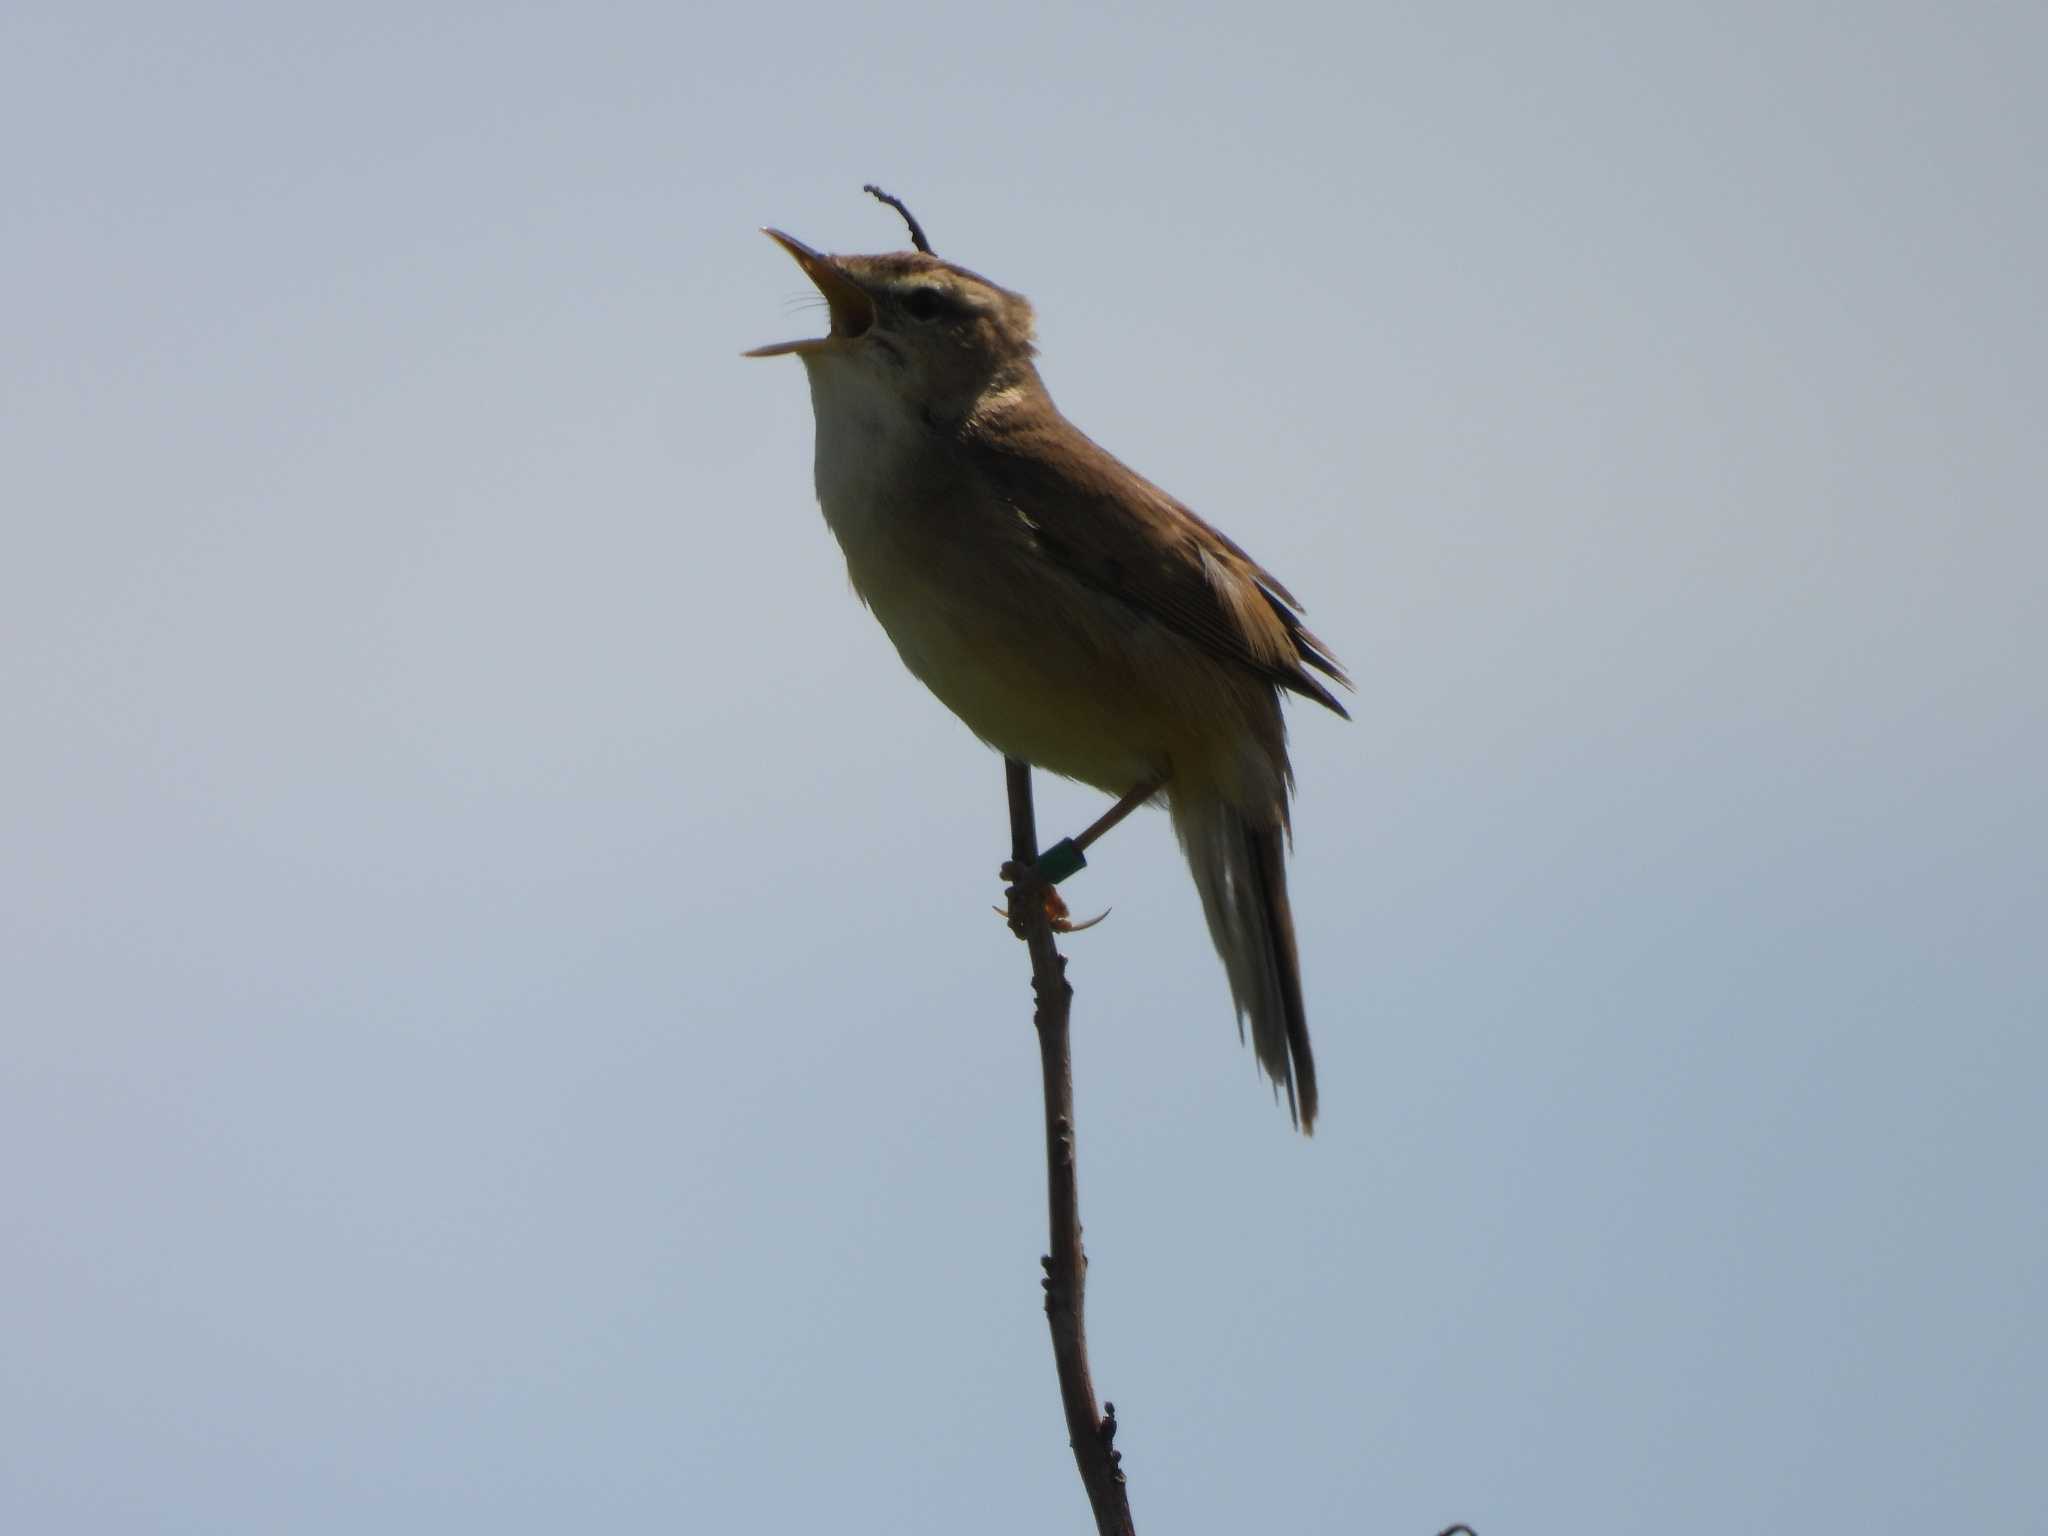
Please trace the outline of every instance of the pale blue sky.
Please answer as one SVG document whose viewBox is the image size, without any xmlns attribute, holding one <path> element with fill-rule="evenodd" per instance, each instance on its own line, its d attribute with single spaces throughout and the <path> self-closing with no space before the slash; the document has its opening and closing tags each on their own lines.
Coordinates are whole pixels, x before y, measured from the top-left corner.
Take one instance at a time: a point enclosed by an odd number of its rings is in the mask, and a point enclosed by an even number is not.
<svg viewBox="0 0 2048 1536">
<path fill-rule="evenodd" d="M 1360 682 L 1353 724 L 1298 710 L 1295 893 L 1326 1120 L 1304 1143 L 1261 1089 L 1163 817 L 1121 829 L 1070 893 L 1112 920 L 1071 943 L 1096 1377 L 1118 1406 L 1141 1529 L 1537 1533 L 1999 1530 L 2041 1507 L 2048 1418 L 2048 1130 L 2048 757 L 2043 20 L 2024 6 L 1194 7 L 355 7 L 12 5 L 0 25 L 0 496 L 3 500 L 0 795 L 0 1529 L 30 1533 L 1082 1529 L 1036 1288 L 1044 1216 L 1024 957 L 989 911 L 1006 837 L 999 765 L 911 681 L 852 597 L 809 493 L 809 407 L 798 365 L 737 356 L 817 324 L 764 222 L 840 251 L 902 243 L 863 180 L 901 192 L 946 254 L 1034 297 L 1053 392 L 1083 427 L 1236 536 L 1294 587 Z M 1096 800 L 1042 785 L 1047 830 L 1078 827 Z"/>
</svg>

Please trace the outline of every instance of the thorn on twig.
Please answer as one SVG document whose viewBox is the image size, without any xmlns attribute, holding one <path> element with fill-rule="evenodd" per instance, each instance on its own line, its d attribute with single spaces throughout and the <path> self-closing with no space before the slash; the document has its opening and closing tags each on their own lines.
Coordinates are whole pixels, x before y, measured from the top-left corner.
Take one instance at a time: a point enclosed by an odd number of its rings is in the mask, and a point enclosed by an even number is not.
<svg viewBox="0 0 2048 1536">
<path fill-rule="evenodd" d="M 921 225 L 902 201 L 874 184 L 865 184 L 862 190 L 897 211 L 905 221 L 915 249 L 926 254 L 934 254 Z"/>
</svg>

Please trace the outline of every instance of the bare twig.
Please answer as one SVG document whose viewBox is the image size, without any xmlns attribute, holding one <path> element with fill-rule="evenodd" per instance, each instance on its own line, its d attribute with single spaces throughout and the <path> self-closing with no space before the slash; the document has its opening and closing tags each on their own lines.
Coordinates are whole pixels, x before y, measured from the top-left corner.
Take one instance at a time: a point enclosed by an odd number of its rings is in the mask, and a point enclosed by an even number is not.
<svg viewBox="0 0 2048 1536">
<path fill-rule="evenodd" d="M 895 209 L 905 221 L 915 249 L 926 254 L 933 254 L 932 249 L 921 226 L 915 217 L 901 200 L 874 184 L 864 184 L 863 191 Z"/>
<path fill-rule="evenodd" d="M 1030 952 L 1043 1082 L 1051 1252 L 1043 1258 L 1045 1301 L 1061 1395 L 1072 1448 L 1100 1536 L 1134 1536 L 1134 1526 L 1114 1438 L 1118 1427 L 1113 1404 L 1098 1413 L 1087 1354 L 1084 1318 L 1085 1259 L 1078 1210 L 1069 1022 L 1072 991 L 1064 977 L 1065 963 L 1057 949 L 1043 898 L 1051 888 L 1036 876 L 1037 841 L 1029 765 L 1015 759 L 1005 759 L 1013 857 L 1004 874 L 1013 881 L 1008 893 L 1011 925 Z"/>
<path fill-rule="evenodd" d="M 1084 1302 L 1086 1266 L 1079 1220 L 1070 1042 L 1071 988 L 1065 980 L 1065 959 L 1058 952 L 1045 900 L 1054 888 L 1037 873 L 1038 846 L 1029 765 L 1005 758 L 1012 856 L 1005 869 L 1010 927 L 1029 948 L 1043 1084 L 1051 1252 L 1043 1258 L 1045 1302 L 1070 1445 L 1094 1514 L 1098 1536 L 1136 1536 L 1115 1438 L 1119 1427 L 1113 1402 L 1097 1408 L 1086 1344 Z M 1136 789 L 1085 835 L 1091 841 L 1160 786 Z M 1470 1526 L 1456 1523 L 1439 1536 L 1476 1536 Z"/>
</svg>

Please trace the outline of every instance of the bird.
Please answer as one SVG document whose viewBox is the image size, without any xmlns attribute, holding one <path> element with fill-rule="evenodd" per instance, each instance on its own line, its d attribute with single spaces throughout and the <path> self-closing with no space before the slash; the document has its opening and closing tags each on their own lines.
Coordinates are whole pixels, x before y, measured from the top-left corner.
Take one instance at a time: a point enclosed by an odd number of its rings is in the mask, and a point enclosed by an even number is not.
<svg viewBox="0 0 2048 1536">
<path fill-rule="evenodd" d="M 1007 756 L 1131 801 L 1162 795 L 1229 982 L 1239 1027 L 1298 1128 L 1312 1134 L 1320 1105 L 1286 873 L 1293 782 L 1280 699 L 1287 692 L 1349 717 L 1323 679 L 1353 687 L 1333 651 L 1304 626 L 1294 594 L 1229 537 L 1094 442 L 1060 413 L 1038 371 L 1034 308 L 1024 296 L 933 253 L 920 225 L 897 198 L 868 187 L 905 217 L 915 249 L 872 255 L 828 255 L 775 228 L 764 229 L 816 286 L 831 316 L 827 335 L 753 348 L 746 357 L 797 356 L 807 373 L 815 423 L 814 486 L 825 520 L 841 547 L 853 590 L 885 630 L 905 666 L 979 738 Z"/>
</svg>

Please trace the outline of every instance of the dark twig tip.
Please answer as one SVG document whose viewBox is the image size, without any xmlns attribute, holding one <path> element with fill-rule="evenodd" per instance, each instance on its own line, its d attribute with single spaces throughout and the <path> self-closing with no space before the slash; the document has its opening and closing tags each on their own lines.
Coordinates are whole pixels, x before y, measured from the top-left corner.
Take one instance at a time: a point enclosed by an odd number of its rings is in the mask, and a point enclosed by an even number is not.
<svg viewBox="0 0 2048 1536">
<path fill-rule="evenodd" d="M 905 220 L 913 245 L 920 253 L 934 254 L 924 231 L 916 218 L 901 200 L 873 183 L 863 185 L 863 191 L 896 210 Z"/>
</svg>

